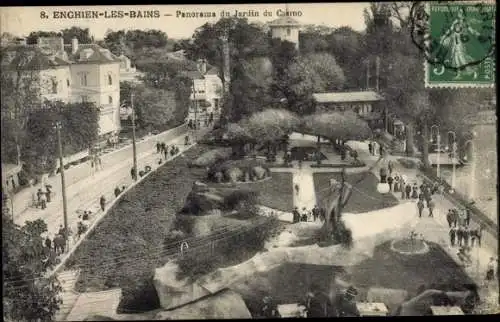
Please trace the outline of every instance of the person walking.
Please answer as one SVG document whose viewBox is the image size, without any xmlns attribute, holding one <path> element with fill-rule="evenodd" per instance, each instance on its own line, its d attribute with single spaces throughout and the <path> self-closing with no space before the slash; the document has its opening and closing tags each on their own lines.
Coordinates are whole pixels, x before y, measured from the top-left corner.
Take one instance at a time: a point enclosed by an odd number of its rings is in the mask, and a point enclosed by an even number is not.
<svg viewBox="0 0 500 322">
<path fill-rule="evenodd" d="M 470 232 L 470 246 L 473 247 L 475 246 L 475 244 L 477 236 L 477 229 L 471 229 Z"/>
<path fill-rule="evenodd" d="M 389 175 L 387 179 L 387 182 L 389 186 L 389 191 L 392 192 L 393 190 L 393 179 L 391 175 Z"/>
<path fill-rule="evenodd" d="M 470 224 L 471 216 L 471 212 L 472 213 L 470 208 L 468 207 L 466 207 L 465 210 L 465 223 L 468 227 Z"/>
<path fill-rule="evenodd" d="M 297 196 L 299 193 L 299 189 L 300 189 L 298 184 L 296 183 L 294 186 L 296 194 Z"/>
<path fill-rule="evenodd" d="M 293 217 L 293 223 L 295 223 L 299 222 L 301 218 L 299 217 L 301 217 L 299 211 L 298 212 L 298 207 L 294 207 L 294 210 L 292 211 Z"/>
<path fill-rule="evenodd" d="M 161 144 L 162 143 L 158 142 L 156 144 L 156 149 L 157 153 L 160 153 L 161 151 Z"/>
<path fill-rule="evenodd" d="M 411 199 L 411 194 L 412 188 L 410 184 L 408 183 L 406 186 L 405 190 L 406 194 L 406 199 Z"/>
<path fill-rule="evenodd" d="M 317 206 L 318 205 L 315 205 L 312 210 L 312 214 L 314 222 L 316 222 L 319 216 L 319 210 Z"/>
<path fill-rule="evenodd" d="M 446 217 L 449 227 L 450 228 L 452 227 L 453 223 L 453 214 L 451 209 L 448 209 L 448 211 Z"/>
<path fill-rule="evenodd" d="M 161 151 L 165 151 L 167 148 L 166 144 L 167 143 L 163 142 L 161 144 Z"/>
<path fill-rule="evenodd" d="M 40 196 L 40 202 L 41 208 L 43 211 L 46 207 L 47 198 L 46 196 L 46 192 L 44 192 L 40 189 L 39 188 Z"/>
<path fill-rule="evenodd" d="M 115 197 L 118 197 L 120 195 L 121 191 L 121 189 L 117 186 L 116 188 L 115 186 L 114 193 Z"/>
<path fill-rule="evenodd" d="M 435 206 L 435 204 L 433 200 L 431 199 L 429 199 L 427 203 L 427 206 L 429 210 L 429 217 L 433 217 L 433 213 Z"/>
<path fill-rule="evenodd" d="M 466 225 L 463 230 L 462 237 L 463 235 L 463 243 L 467 248 L 469 244 L 470 231 L 468 227 Z"/>
<path fill-rule="evenodd" d="M 400 192 L 400 179 L 398 174 L 396 173 L 394 177 L 394 192 Z"/>
<path fill-rule="evenodd" d="M 48 184 L 45 185 L 46 193 L 47 203 L 51 202 L 51 190 L 52 186 Z"/>
<path fill-rule="evenodd" d="M 422 200 L 420 200 L 417 202 L 417 206 L 419 218 L 423 217 L 422 216 L 423 211 L 424 207 L 424 204 Z"/>
<path fill-rule="evenodd" d="M 452 227 L 449 232 L 450 239 L 450 243 L 453 248 L 455 245 L 456 233 L 456 229 Z"/>
<path fill-rule="evenodd" d="M 371 142 L 369 142 L 368 145 L 369 152 L 372 156 L 373 154 L 373 146 Z"/>
<path fill-rule="evenodd" d="M 52 240 L 47 236 L 45 240 L 45 245 L 49 250 L 52 249 Z"/>
<path fill-rule="evenodd" d="M 491 257 L 489 262 L 487 266 L 486 277 L 485 279 L 488 281 L 492 281 L 494 279 L 494 275 L 495 261 L 493 257 Z"/>
<path fill-rule="evenodd" d="M 401 195 L 401 199 L 404 200 L 406 196 L 406 187 L 405 183 L 401 177 L 400 185 Z"/>
<path fill-rule="evenodd" d="M 393 169 L 393 164 L 391 160 L 388 162 L 388 165 L 389 175 L 392 175 Z"/>
<path fill-rule="evenodd" d="M 459 226 L 456 233 L 457 239 L 457 243 L 460 248 L 463 244 L 463 228 L 460 226 Z"/>
<path fill-rule="evenodd" d="M 100 206 L 102 211 L 106 210 L 105 209 L 106 200 L 104 195 L 103 194 L 100 198 Z"/>
<path fill-rule="evenodd" d="M 385 150 L 382 144 L 379 144 L 379 155 L 382 156 L 383 156 L 384 150 Z"/>
<path fill-rule="evenodd" d="M 451 210 L 452 216 L 452 223 L 454 227 L 457 227 L 458 225 L 458 220 L 459 216 L 458 212 L 456 208 L 454 208 Z"/>
<path fill-rule="evenodd" d="M 130 172 L 132 180 L 136 180 L 135 179 L 137 175 L 137 173 L 135 167 L 132 167 Z"/>
</svg>

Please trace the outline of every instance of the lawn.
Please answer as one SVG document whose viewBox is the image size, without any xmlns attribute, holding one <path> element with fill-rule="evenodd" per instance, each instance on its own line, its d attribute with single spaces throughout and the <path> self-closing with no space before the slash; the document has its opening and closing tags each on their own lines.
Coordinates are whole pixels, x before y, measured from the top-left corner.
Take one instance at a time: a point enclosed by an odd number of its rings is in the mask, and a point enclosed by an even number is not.
<svg viewBox="0 0 500 322">
<path fill-rule="evenodd" d="M 113 208 L 96 228 L 79 247 L 67 262 L 68 269 L 76 266 L 82 270 L 77 285 L 78 291 L 103 290 L 119 286 L 123 291 L 123 298 L 121 306 L 131 310 L 155 309 L 159 304 L 152 282 L 154 269 L 164 264 L 163 242 L 171 227 L 176 213 L 181 209 L 194 181 L 199 180 L 205 176 L 205 169 L 188 168 L 188 161 L 209 149 L 200 145 L 192 148 L 184 153 L 184 157 L 179 157 L 161 167 L 154 173 L 127 193 Z"/>
<path fill-rule="evenodd" d="M 315 285 L 319 291 L 329 294 L 331 283 L 335 277 L 354 286 L 359 292 L 357 301 L 365 300 L 368 289 L 372 287 L 378 287 L 400 289 L 406 290 L 410 296 L 415 296 L 419 287 L 435 288 L 445 291 L 461 291 L 465 289 L 474 289 L 474 283 L 461 268 L 437 244 L 429 243 L 430 251 L 423 255 L 406 256 L 394 253 L 390 249 L 390 241 L 376 247 L 373 258 L 364 261 L 353 267 L 346 267 L 291 263 L 286 263 L 267 272 L 255 274 L 242 283 L 236 285 L 232 288 L 241 294 L 254 317 L 258 313 L 264 296 L 269 295 L 279 304 L 296 303 L 304 298 L 306 292 L 311 285 Z"/>
<path fill-rule="evenodd" d="M 344 210 L 345 212 L 352 213 L 362 213 L 376 210 L 394 206 L 398 204 L 398 200 L 391 194 L 380 194 L 376 188 L 379 181 L 377 177 L 372 173 L 368 173 L 355 173 L 346 175 L 346 181 L 352 184 L 355 188 Z M 340 173 L 314 173 L 314 182 L 317 200 L 320 202 L 326 198 L 329 192 L 330 181 L 331 177 L 339 181 L 342 179 Z M 361 178 L 365 179 L 359 183 L 357 183 Z"/>
<path fill-rule="evenodd" d="M 293 211 L 293 194 L 292 173 L 272 173 L 271 178 L 256 182 L 242 182 L 235 184 L 242 189 L 246 189 L 253 190 L 258 192 L 258 204 L 279 210 L 289 212 Z M 212 187 L 227 187 L 227 184 L 207 183 Z"/>
</svg>

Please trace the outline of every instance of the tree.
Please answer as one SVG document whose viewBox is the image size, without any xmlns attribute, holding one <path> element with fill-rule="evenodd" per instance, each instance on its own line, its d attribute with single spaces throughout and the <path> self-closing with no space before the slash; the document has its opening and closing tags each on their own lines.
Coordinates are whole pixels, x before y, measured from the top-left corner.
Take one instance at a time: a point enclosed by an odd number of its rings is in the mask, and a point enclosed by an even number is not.
<svg viewBox="0 0 500 322">
<path fill-rule="evenodd" d="M 61 37 L 63 33 L 59 32 L 55 32 L 51 31 L 52 32 L 40 31 L 32 31 L 26 38 L 26 42 L 28 45 L 37 44 L 38 40 L 38 38 L 43 37 Z"/>
<path fill-rule="evenodd" d="M 27 320 L 32 321 L 36 320 L 47 321 L 53 319 L 62 302 L 58 295 L 63 290 L 55 276 L 46 279 L 45 275 L 47 271 L 49 258 L 47 250 L 44 246 L 44 240 L 41 235 L 47 231 L 47 225 L 40 219 L 32 222 L 28 221 L 23 227 L 15 225 L 9 217 L 2 213 L 2 248 L 3 270 L 3 296 L 4 318 L 12 320 Z"/>
<path fill-rule="evenodd" d="M 332 55 L 325 53 L 316 53 L 297 57 L 287 70 L 288 76 L 287 75 L 288 82 L 277 86 L 282 88 L 282 94 L 289 94 L 286 98 L 288 102 L 288 106 L 290 110 L 300 115 L 309 114 L 315 111 L 315 104 L 312 98 L 313 93 L 333 91 L 342 89 L 345 81 L 343 72 Z"/>
<path fill-rule="evenodd" d="M 116 31 L 108 30 L 105 35 L 104 40 L 105 46 L 113 53 L 117 55 L 123 54 L 125 55 L 133 60 L 140 58 L 142 55 L 144 50 L 148 50 L 150 48 L 165 48 L 168 42 L 167 34 L 159 30 L 142 30 L 137 29 L 133 30 L 120 30 Z"/>
<path fill-rule="evenodd" d="M 93 36 L 91 36 L 89 28 L 82 28 L 74 26 L 72 27 L 61 30 L 61 33 L 64 40 L 64 43 L 69 44 L 71 44 L 73 38 L 76 38 L 80 44 L 88 44 L 93 42 Z"/>
</svg>

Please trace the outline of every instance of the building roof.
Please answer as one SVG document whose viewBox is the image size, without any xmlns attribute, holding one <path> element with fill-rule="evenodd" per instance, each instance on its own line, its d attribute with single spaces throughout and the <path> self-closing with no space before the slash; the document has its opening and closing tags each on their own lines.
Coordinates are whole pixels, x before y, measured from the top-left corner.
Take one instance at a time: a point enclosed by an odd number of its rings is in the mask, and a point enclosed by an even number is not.
<svg viewBox="0 0 500 322">
<path fill-rule="evenodd" d="M 313 98 L 319 103 L 333 103 L 356 102 L 368 102 L 379 101 L 385 99 L 380 95 L 373 91 L 360 91 L 358 92 L 353 92 L 319 93 L 314 93 Z"/>
<path fill-rule="evenodd" d="M 203 79 L 204 77 L 200 71 L 196 70 L 187 70 L 189 71 L 184 71 L 183 74 L 185 76 L 192 79 Z M 215 67 L 207 64 L 207 71 L 205 75 L 218 75 L 218 69 Z"/>
<path fill-rule="evenodd" d="M 283 17 L 278 19 L 277 19 L 270 22 L 269 23 L 268 25 L 272 27 L 285 26 L 300 26 L 300 23 L 294 19 L 290 17 Z"/>
<path fill-rule="evenodd" d="M 64 46 L 67 53 L 71 60 L 75 63 L 106 63 L 121 62 L 122 60 L 107 49 L 105 49 L 96 44 L 78 44 L 78 49 L 73 55 L 71 52 L 71 45 L 66 45 Z"/>
<path fill-rule="evenodd" d="M 109 317 L 115 315 L 122 295 L 121 289 L 107 290 L 109 291 L 96 292 L 82 293 L 75 302 L 71 311 L 66 318 L 67 321 L 82 321 L 92 315 L 101 315 Z"/>
</svg>

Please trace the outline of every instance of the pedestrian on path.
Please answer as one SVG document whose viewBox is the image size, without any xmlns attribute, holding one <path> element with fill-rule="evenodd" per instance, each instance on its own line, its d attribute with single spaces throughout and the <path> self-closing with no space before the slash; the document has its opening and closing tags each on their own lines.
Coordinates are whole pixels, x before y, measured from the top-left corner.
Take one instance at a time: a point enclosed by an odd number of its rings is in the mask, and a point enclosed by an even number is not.
<svg viewBox="0 0 500 322">
<path fill-rule="evenodd" d="M 293 217 L 293 223 L 295 223 L 299 222 L 301 218 L 300 214 L 298 210 L 298 207 L 294 207 L 294 210 L 292 211 Z"/>
<path fill-rule="evenodd" d="M 52 243 L 51 239 L 47 236 L 45 240 L 45 245 L 49 250 L 52 249 Z"/>
<path fill-rule="evenodd" d="M 456 233 L 457 237 L 457 243 L 459 247 L 460 245 L 460 248 L 463 244 L 463 228 L 460 226 L 459 226 Z"/>
<path fill-rule="evenodd" d="M 164 150 L 163 151 L 164 157 L 166 161 L 168 158 L 168 146 L 166 145 Z"/>
<path fill-rule="evenodd" d="M 393 190 L 393 179 L 391 175 L 389 175 L 388 179 L 387 177 L 387 182 L 389 186 L 389 191 L 392 192 Z"/>
<path fill-rule="evenodd" d="M 377 150 L 377 142 L 373 141 L 372 142 L 372 155 L 376 155 L 375 154 Z"/>
<path fill-rule="evenodd" d="M 389 175 L 392 175 L 393 169 L 393 164 L 391 160 L 389 160 L 388 165 Z"/>
<path fill-rule="evenodd" d="M 299 185 L 296 183 L 294 186 L 296 194 L 297 196 L 299 193 Z"/>
<path fill-rule="evenodd" d="M 458 226 L 458 222 L 459 216 L 458 212 L 456 208 L 454 208 L 451 210 L 452 214 L 452 223 L 454 227 L 457 227 Z"/>
<path fill-rule="evenodd" d="M 414 183 L 412 189 L 412 196 L 410 196 L 414 199 L 417 199 L 418 197 L 418 188 L 416 183 Z"/>
<path fill-rule="evenodd" d="M 47 203 L 51 202 L 51 190 L 52 186 L 48 184 L 46 184 L 45 187 L 46 191 L 46 195 Z"/>
<path fill-rule="evenodd" d="M 471 229 L 470 232 L 470 237 L 471 247 L 474 247 L 476 243 L 477 233 L 477 229 Z"/>
<path fill-rule="evenodd" d="M 489 262 L 487 266 L 486 276 L 486 280 L 488 281 L 492 281 L 494 279 L 494 275 L 495 261 L 493 257 L 491 257 Z"/>
<path fill-rule="evenodd" d="M 452 227 L 453 223 L 453 214 L 451 209 L 448 209 L 448 211 L 446 217 L 449 227 L 450 228 Z"/>
<path fill-rule="evenodd" d="M 135 167 L 132 167 L 130 172 L 132 180 L 135 180 L 137 175 L 137 173 Z"/>
<path fill-rule="evenodd" d="M 463 232 L 463 243 L 467 248 L 469 244 L 470 231 L 468 227 L 466 227 L 468 226 L 464 227 Z"/>
<path fill-rule="evenodd" d="M 46 207 L 46 201 L 47 201 L 46 197 L 46 193 L 44 192 L 40 189 L 39 188 L 39 193 L 40 197 L 39 197 L 41 208 L 43 211 Z"/>
<path fill-rule="evenodd" d="M 161 151 L 165 151 L 167 148 L 167 146 L 165 142 L 162 142 L 161 145 Z"/>
<path fill-rule="evenodd" d="M 373 154 L 373 146 L 371 142 L 369 142 L 368 145 L 369 152 L 372 156 Z"/>
<path fill-rule="evenodd" d="M 424 207 L 424 204 L 422 200 L 420 200 L 417 202 L 417 206 L 419 218 L 423 217 L 422 216 L 423 211 Z"/>
<path fill-rule="evenodd" d="M 410 184 L 408 183 L 406 186 L 405 190 L 406 194 L 406 199 L 410 199 L 411 198 L 411 194 L 412 188 Z"/>
<path fill-rule="evenodd" d="M 471 211 L 469 207 L 468 206 L 465 210 L 465 222 L 468 227 L 470 225 L 471 215 Z"/>
<path fill-rule="evenodd" d="M 106 210 L 105 209 L 106 200 L 104 195 L 103 194 L 100 198 L 100 206 L 102 211 Z"/>
<path fill-rule="evenodd" d="M 157 153 L 160 153 L 161 151 L 161 144 L 162 143 L 158 142 L 156 144 L 156 149 Z"/>
<path fill-rule="evenodd" d="M 380 183 L 387 183 L 387 169 L 385 167 L 381 167 L 379 171 L 380 177 Z"/>
<path fill-rule="evenodd" d="M 406 186 L 404 181 L 401 177 L 400 182 L 400 187 L 401 195 L 401 199 L 404 200 L 406 196 Z"/>
<path fill-rule="evenodd" d="M 429 210 L 429 217 L 433 217 L 433 213 L 435 206 L 434 201 L 431 199 L 429 199 L 427 203 L 427 206 Z"/>
<path fill-rule="evenodd" d="M 449 232 L 450 239 L 450 243 L 453 248 L 455 245 L 456 233 L 456 229 L 452 227 Z"/>
<path fill-rule="evenodd" d="M 118 197 L 120 195 L 121 191 L 119 187 L 117 187 L 119 186 L 115 187 L 114 191 L 115 197 Z"/>
<path fill-rule="evenodd" d="M 301 216 L 302 221 L 307 222 L 308 220 L 308 213 L 305 207 L 303 207 L 302 212 L 302 218 Z"/>
<path fill-rule="evenodd" d="M 398 174 L 396 173 L 394 177 L 394 188 L 393 188 L 395 193 L 398 192 L 400 192 L 400 178 Z"/>
<path fill-rule="evenodd" d="M 315 205 L 312 210 L 312 214 L 314 222 L 316 222 L 319 216 L 319 209 L 317 205 Z"/>
</svg>

